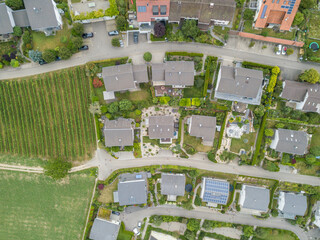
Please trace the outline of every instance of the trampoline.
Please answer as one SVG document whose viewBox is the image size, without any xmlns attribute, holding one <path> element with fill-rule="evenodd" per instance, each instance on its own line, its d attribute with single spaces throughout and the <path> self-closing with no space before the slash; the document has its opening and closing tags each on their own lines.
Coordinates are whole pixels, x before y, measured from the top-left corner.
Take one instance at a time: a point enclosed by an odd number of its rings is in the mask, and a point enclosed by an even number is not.
<svg viewBox="0 0 320 240">
<path fill-rule="evenodd" d="M 313 50 L 313 52 L 315 52 L 319 50 L 319 44 L 316 42 L 312 42 L 311 44 L 310 42 L 309 48 Z"/>
</svg>

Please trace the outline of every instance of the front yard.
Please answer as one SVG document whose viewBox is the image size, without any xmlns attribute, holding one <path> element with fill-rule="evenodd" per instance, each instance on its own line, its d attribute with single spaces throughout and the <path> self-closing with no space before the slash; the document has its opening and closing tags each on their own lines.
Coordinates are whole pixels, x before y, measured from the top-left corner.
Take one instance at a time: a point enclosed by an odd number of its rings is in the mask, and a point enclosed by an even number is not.
<svg viewBox="0 0 320 240">
<path fill-rule="evenodd" d="M 240 149 L 244 149 L 247 152 L 249 152 L 254 145 L 254 144 L 256 137 L 256 132 L 252 132 L 252 133 L 242 135 L 242 136 L 240 139 L 232 138 L 231 143 L 230 149 L 232 152 L 239 153 Z"/>
</svg>

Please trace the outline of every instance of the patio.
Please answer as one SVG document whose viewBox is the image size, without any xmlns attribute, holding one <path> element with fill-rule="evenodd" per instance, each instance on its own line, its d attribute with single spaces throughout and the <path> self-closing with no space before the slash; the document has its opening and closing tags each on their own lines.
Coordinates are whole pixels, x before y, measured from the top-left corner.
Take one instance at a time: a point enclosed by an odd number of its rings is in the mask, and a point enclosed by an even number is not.
<svg viewBox="0 0 320 240">
<path fill-rule="evenodd" d="M 109 8 L 110 4 L 109 5 L 109 1 L 103 0 L 93 0 L 95 1 L 89 0 L 81 0 L 81 2 L 77 3 L 71 3 L 71 1 L 69 0 L 69 3 L 71 11 L 73 11 L 75 15 L 80 15 L 78 14 L 83 13 L 85 14 L 93 11 L 97 11 L 100 9 L 102 9 L 104 11 Z"/>
<path fill-rule="evenodd" d="M 182 96 L 182 89 L 176 89 L 166 86 L 154 86 L 155 94 L 156 97 L 167 95 L 168 96 Z"/>
</svg>

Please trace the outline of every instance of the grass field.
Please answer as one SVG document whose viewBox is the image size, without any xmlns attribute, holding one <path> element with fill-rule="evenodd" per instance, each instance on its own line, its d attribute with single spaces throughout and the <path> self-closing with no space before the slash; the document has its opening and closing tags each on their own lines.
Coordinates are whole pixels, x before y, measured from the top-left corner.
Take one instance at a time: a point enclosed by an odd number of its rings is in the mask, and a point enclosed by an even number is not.
<svg viewBox="0 0 320 240">
<path fill-rule="evenodd" d="M 316 130 L 312 135 L 312 137 L 310 147 L 316 146 L 320 146 L 320 128 L 316 128 Z"/>
<path fill-rule="evenodd" d="M 45 240 L 70 239 L 81 239 L 86 222 L 86 218 L 94 185 L 94 177 L 89 177 L 89 171 L 71 174 L 62 181 L 57 182 L 42 174 L 35 174 L 7 171 L 0 171 L 0 179 L 1 183 L 0 188 L 1 195 L 0 202 L 1 223 L 0 226 L 0 239 L 20 240 L 21 239 Z"/>
<path fill-rule="evenodd" d="M 127 99 L 131 101 L 142 101 L 147 99 L 151 97 L 150 93 L 147 90 L 143 89 L 139 91 L 132 91 L 134 92 L 127 91 L 124 93 L 119 93 L 119 92 L 115 94 L 118 100 Z"/>
<path fill-rule="evenodd" d="M 113 203 L 113 192 L 117 190 L 118 184 L 118 180 L 117 180 L 112 183 L 112 184 L 105 186 L 103 190 L 101 192 L 100 196 L 98 197 L 98 201 L 104 203 Z"/>
<path fill-rule="evenodd" d="M 257 230 L 263 229 L 262 232 L 263 230 L 262 234 L 257 236 L 259 240 L 284 240 L 282 239 L 289 240 L 296 240 L 299 238 L 292 232 L 287 230 L 281 229 L 262 228 L 258 227 L 259 229 Z"/>
<path fill-rule="evenodd" d="M 209 152 L 214 147 L 210 146 L 206 146 L 202 144 L 202 139 L 192 136 L 190 136 L 186 131 L 184 134 L 184 139 L 183 143 L 192 146 L 196 151 L 201 152 Z"/>
<path fill-rule="evenodd" d="M 90 102 L 90 84 L 85 75 L 85 70 L 83 66 L 70 69 L 48 73 L 27 78 L 4 81 L 0 81 L 0 153 L 7 154 L 7 153 L 46 158 L 60 156 L 72 160 L 77 160 L 88 159 L 95 148 L 95 134 L 93 118 L 87 109 Z"/>
<path fill-rule="evenodd" d="M 320 12 L 314 12 L 310 14 L 310 18 L 308 24 L 309 29 L 308 36 L 312 38 L 315 38 L 320 39 L 320 29 L 319 25 L 320 19 Z"/>
<path fill-rule="evenodd" d="M 242 136 L 240 139 L 232 138 L 231 145 L 230 149 L 232 152 L 239 153 L 240 149 L 245 149 L 246 151 L 250 151 L 252 146 L 254 146 L 254 142 L 256 137 L 256 132 L 251 133 L 242 135 Z M 247 139 L 248 141 L 246 144 L 244 141 L 244 139 Z"/>
<path fill-rule="evenodd" d="M 34 167 L 42 167 L 45 165 L 45 161 L 42 159 L 38 158 L 28 157 L 17 155 L 4 154 L 0 154 L 0 163 L 5 164 L 14 165 L 18 165 Z"/>
<path fill-rule="evenodd" d="M 121 226 L 119 232 L 117 240 L 131 240 L 134 234 L 132 234 L 134 233 L 126 230 L 125 231 L 125 226 L 123 222 L 121 222 Z"/>
</svg>

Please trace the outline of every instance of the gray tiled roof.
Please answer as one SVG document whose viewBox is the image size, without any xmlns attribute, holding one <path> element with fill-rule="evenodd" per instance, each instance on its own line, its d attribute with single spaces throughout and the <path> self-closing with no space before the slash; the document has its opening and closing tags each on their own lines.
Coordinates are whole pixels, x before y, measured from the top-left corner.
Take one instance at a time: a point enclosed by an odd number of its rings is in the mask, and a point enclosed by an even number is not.
<svg viewBox="0 0 320 240">
<path fill-rule="evenodd" d="M 259 92 L 262 87 L 263 77 L 263 72 L 259 70 L 255 70 L 243 68 L 225 66 L 221 66 L 221 77 L 217 91 L 223 93 L 244 97 L 251 98 L 256 98 Z"/>
<path fill-rule="evenodd" d="M 193 86 L 194 82 L 194 62 L 192 61 L 168 61 L 164 63 L 165 75 L 165 84 L 168 85 L 178 85 Z"/>
<path fill-rule="evenodd" d="M 268 210 L 268 208 L 270 197 L 270 190 L 262 187 L 251 186 L 247 185 L 243 185 L 242 190 L 244 191 L 245 197 L 242 207 L 248 209 L 256 210 L 264 212 Z"/>
<path fill-rule="evenodd" d="M 29 20 L 28 18 L 26 9 L 21 9 L 23 10 L 18 10 L 13 12 L 13 17 L 16 25 L 22 27 L 26 27 L 30 26 Z"/>
<path fill-rule="evenodd" d="M 183 196 L 184 196 L 185 192 L 185 186 L 186 178 L 184 174 L 176 174 L 162 173 L 161 176 L 161 194 L 164 195 Z"/>
<path fill-rule="evenodd" d="M 305 213 L 307 209 L 307 197 L 301 194 L 288 193 L 284 193 L 284 197 L 285 201 L 284 207 L 282 211 L 284 214 L 293 215 L 304 216 Z"/>
<path fill-rule="evenodd" d="M 110 120 L 106 119 L 105 121 L 103 130 L 105 138 L 105 144 L 107 147 L 118 146 L 122 147 L 125 146 L 132 146 L 133 144 L 134 138 L 134 134 L 130 119 L 118 118 L 120 119 L 114 120 Z"/>
<path fill-rule="evenodd" d="M 148 76 L 147 69 L 147 65 L 143 64 L 141 65 L 133 65 L 133 72 L 134 80 L 138 83 L 144 83 L 148 82 Z"/>
<path fill-rule="evenodd" d="M 274 149 L 279 152 L 281 152 L 293 154 L 302 155 L 306 153 L 308 145 L 308 136 L 306 132 L 284 129 L 277 129 L 274 135 L 275 137 L 278 133 L 278 142 L 275 147 Z M 270 146 L 273 146 L 272 142 Z"/>
<path fill-rule="evenodd" d="M 94 221 L 94 222 L 91 229 L 89 238 L 93 240 L 116 240 L 118 236 L 120 225 L 121 224 L 116 224 L 103 219 L 97 218 Z"/>
<path fill-rule="evenodd" d="M 59 26 L 59 22 L 57 21 L 57 17 L 54 8 L 54 4 L 52 0 L 24 0 L 24 4 L 27 12 L 31 28 L 34 30 L 46 28 L 54 28 Z"/>
<path fill-rule="evenodd" d="M 13 31 L 13 27 L 9 17 L 10 11 L 11 9 L 8 8 L 5 4 L 6 3 L 0 3 L 0 34 L 5 34 L 14 32 Z"/>
<path fill-rule="evenodd" d="M 165 75 L 164 64 L 162 63 L 154 63 L 156 64 L 152 64 L 152 81 L 165 81 Z"/>
<path fill-rule="evenodd" d="M 147 202 L 147 186 L 146 175 L 143 173 L 135 173 L 133 174 L 122 174 L 120 177 L 118 185 L 118 192 L 119 202 L 120 206 L 131 205 L 146 204 Z"/>
<path fill-rule="evenodd" d="M 149 126 L 148 130 L 149 138 L 152 139 L 171 138 L 175 137 L 174 136 L 174 120 L 173 116 L 152 116 L 150 117 L 149 118 Z"/>
<path fill-rule="evenodd" d="M 215 117 L 196 115 L 192 115 L 191 120 L 191 124 L 190 135 L 192 136 L 199 137 L 203 138 L 204 141 L 208 141 L 212 142 L 214 139 L 216 128 L 216 119 Z"/>
</svg>

